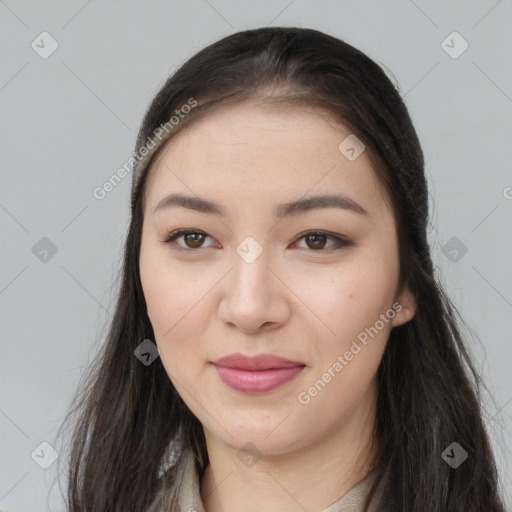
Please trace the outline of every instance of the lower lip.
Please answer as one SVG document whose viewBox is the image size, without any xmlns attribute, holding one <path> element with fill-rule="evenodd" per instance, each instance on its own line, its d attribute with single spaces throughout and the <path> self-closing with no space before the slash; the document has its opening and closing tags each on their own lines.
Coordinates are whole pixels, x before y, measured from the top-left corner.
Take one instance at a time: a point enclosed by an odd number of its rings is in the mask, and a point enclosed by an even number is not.
<svg viewBox="0 0 512 512">
<path fill-rule="evenodd" d="M 230 387 L 238 391 L 249 393 L 264 393 L 269 392 L 283 385 L 291 380 L 303 370 L 304 366 L 300 366 L 288 368 L 282 368 L 253 371 L 245 370 L 214 365 L 221 380 Z"/>
</svg>

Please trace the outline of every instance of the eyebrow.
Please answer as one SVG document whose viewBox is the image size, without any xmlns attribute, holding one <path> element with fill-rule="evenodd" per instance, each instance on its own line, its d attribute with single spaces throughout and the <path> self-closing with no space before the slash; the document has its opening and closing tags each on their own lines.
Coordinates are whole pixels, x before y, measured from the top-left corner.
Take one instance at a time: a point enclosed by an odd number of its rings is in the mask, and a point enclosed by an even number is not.
<svg viewBox="0 0 512 512">
<path fill-rule="evenodd" d="M 291 216 L 308 211 L 325 208 L 338 208 L 356 213 L 365 216 L 369 215 L 366 209 L 350 198 L 341 194 L 323 194 L 293 201 L 276 206 L 274 210 L 275 217 L 282 218 Z M 226 212 L 223 206 L 217 203 L 199 197 L 186 195 L 179 193 L 173 193 L 160 200 L 153 212 L 173 207 L 181 207 L 196 211 L 203 213 L 212 214 L 222 217 L 226 217 Z"/>
</svg>

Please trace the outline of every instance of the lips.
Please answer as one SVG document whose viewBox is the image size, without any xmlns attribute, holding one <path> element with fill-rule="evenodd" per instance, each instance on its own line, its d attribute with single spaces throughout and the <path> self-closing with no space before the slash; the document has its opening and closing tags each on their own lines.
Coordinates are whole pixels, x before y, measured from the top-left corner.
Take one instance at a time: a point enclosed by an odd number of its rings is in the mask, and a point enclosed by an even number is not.
<svg viewBox="0 0 512 512">
<path fill-rule="evenodd" d="M 303 362 L 297 362 L 286 359 L 270 354 L 263 354 L 256 356 L 246 356 L 242 354 L 233 354 L 214 361 L 214 365 L 245 370 L 261 370 L 281 368 L 288 368 L 300 366 L 304 366 Z"/>
<path fill-rule="evenodd" d="M 263 354 L 251 357 L 240 354 L 233 354 L 214 361 L 213 364 L 221 380 L 230 387 L 238 391 L 249 393 L 265 393 L 273 390 L 283 385 L 297 376 L 304 369 L 305 364 L 301 362 L 293 361 L 270 354 Z"/>
</svg>

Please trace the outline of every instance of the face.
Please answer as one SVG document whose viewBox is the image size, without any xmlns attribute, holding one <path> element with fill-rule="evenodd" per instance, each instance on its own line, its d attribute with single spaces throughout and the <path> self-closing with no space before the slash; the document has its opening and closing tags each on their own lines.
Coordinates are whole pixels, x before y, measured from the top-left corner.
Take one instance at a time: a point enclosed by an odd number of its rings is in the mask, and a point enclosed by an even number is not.
<svg viewBox="0 0 512 512">
<path fill-rule="evenodd" d="M 356 418 L 356 412 L 375 408 L 376 373 L 391 329 L 411 319 L 416 307 L 409 293 L 397 289 L 399 273 L 398 242 L 394 218 L 364 150 L 355 160 L 352 153 L 338 149 L 350 132 L 312 109 L 273 106 L 254 102 L 219 108 L 175 136 L 152 167 L 146 199 L 140 257 L 140 278 L 163 367 L 180 395 L 204 427 L 206 435 L 237 450 L 250 441 L 264 454 L 286 453 L 337 435 Z M 214 363 L 233 354 L 248 356 L 273 355 L 260 361 L 261 367 L 245 367 L 239 360 Z M 172 193 L 194 198 L 188 202 L 164 200 Z M 322 202 L 312 199 L 318 196 L 338 196 Z"/>
</svg>

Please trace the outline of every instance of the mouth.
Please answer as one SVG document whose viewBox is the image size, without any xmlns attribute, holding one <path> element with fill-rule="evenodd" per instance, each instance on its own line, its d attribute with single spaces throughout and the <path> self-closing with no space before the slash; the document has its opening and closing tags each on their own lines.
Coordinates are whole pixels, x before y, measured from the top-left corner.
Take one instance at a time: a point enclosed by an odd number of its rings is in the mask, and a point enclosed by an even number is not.
<svg viewBox="0 0 512 512">
<path fill-rule="evenodd" d="M 238 391 L 248 393 L 266 393 L 278 388 L 293 379 L 307 366 L 301 362 L 293 361 L 270 354 L 264 354 L 252 357 L 246 356 L 242 354 L 234 354 L 218 359 L 212 363 L 214 366 L 222 382 L 231 388 Z"/>
</svg>

